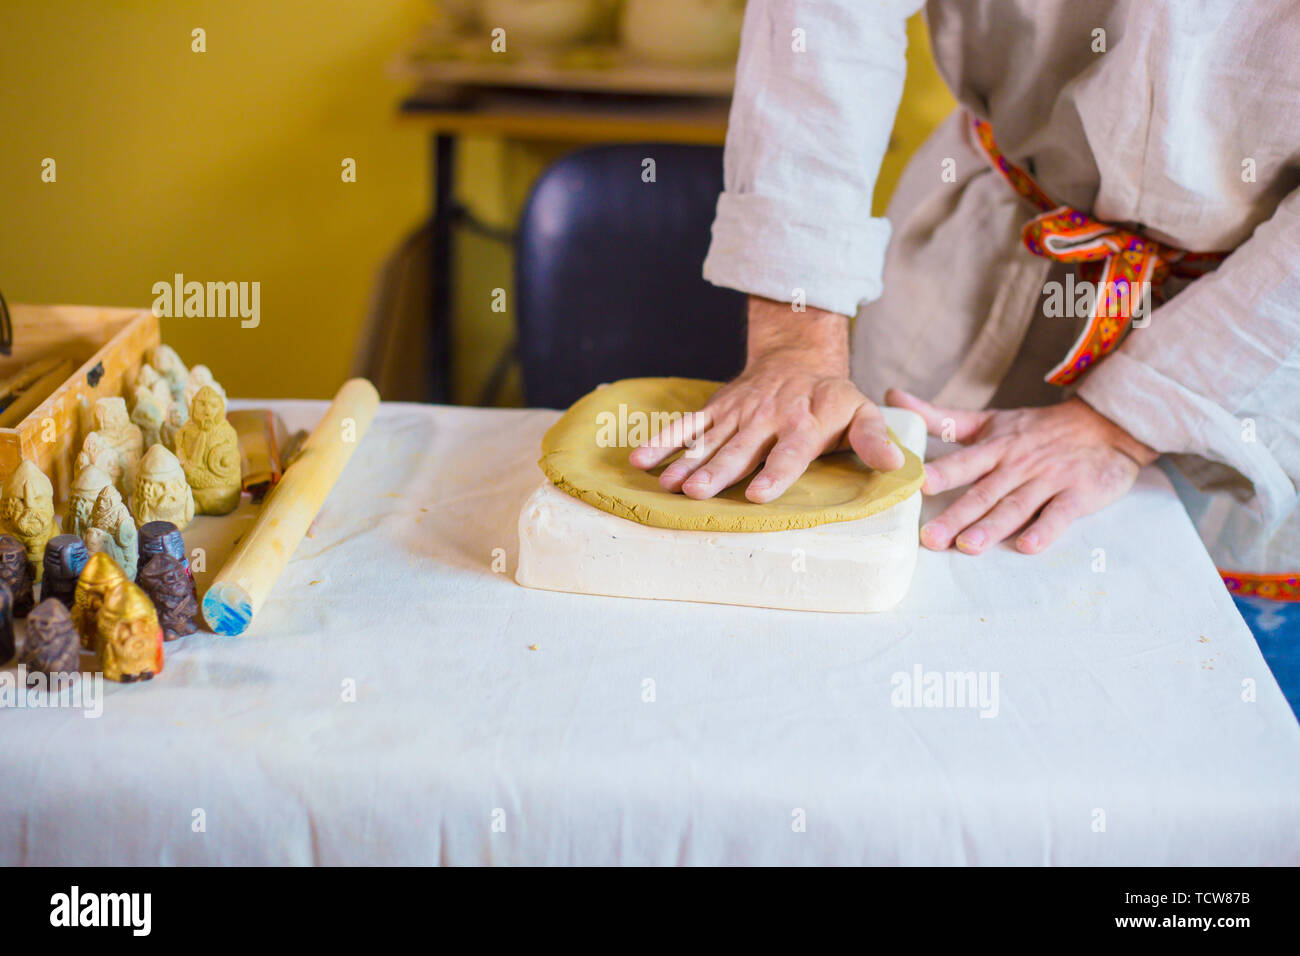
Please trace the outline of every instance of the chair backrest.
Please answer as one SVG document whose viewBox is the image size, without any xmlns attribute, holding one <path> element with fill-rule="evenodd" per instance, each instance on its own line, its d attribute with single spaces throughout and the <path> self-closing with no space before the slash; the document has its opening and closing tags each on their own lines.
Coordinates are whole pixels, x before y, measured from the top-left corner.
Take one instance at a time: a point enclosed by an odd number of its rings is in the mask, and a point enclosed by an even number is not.
<svg viewBox="0 0 1300 956">
<path fill-rule="evenodd" d="M 599 384 L 629 377 L 668 376 L 727 379 L 739 372 L 744 360 L 745 296 L 707 283 L 701 273 L 717 199 L 722 187 L 722 150 L 715 147 L 647 144 L 599 146 L 572 153 L 550 166 L 535 184 L 521 217 L 516 240 L 516 317 L 524 396 L 528 405 L 564 408 Z M 647 158 L 654 161 L 652 182 L 643 177 Z"/>
</svg>

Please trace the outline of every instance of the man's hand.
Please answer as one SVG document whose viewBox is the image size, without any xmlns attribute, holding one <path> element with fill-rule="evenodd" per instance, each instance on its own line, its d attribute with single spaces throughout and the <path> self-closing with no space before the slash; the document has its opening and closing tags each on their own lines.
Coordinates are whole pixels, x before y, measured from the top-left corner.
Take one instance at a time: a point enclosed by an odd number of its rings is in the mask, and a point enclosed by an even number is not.
<svg viewBox="0 0 1300 956">
<path fill-rule="evenodd" d="M 1026 554 L 1038 554 L 1059 537 L 1071 521 L 1100 509 L 1128 492 L 1141 468 L 1159 455 L 1076 397 L 1052 407 L 973 412 L 938 408 L 896 388 L 886 394 L 887 404 L 916 411 L 925 420 L 930 433 L 968 446 L 926 464 L 923 492 L 930 495 L 970 484 L 969 489 L 941 514 L 921 528 L 921 542 L 933 550 L 943 550 L 952 545 L 969 554 L 979 554 L 1018 531 L 1042 511 L 1016 540 L 1016 548 Z"/>
<path fill-rule="evenodd" d="M 903 465 L 902 451 L 889 439 L 880 411 L 849 380 L 848 317 L 811 308 L 795 313 L 789 304 L 751 297 L 749 303 L 747 361 L 743 374 L 718 390 L 701 412 L 691 415 L 632 452 L 629 459 L 636 468 L 654 468 L 685 445 L 684 455 L 664 470 L 659 479 L 662 488 L 698 499 L 709 498 L 744 478 L 766 459 L 766 465 L 748 485 L 745 497 L 758 504 L 776 499 L 798 479 L 814 459 L 827 452 L 851 446 L 867 465 L 883 470 L 895 470 Z"/>
</svg>

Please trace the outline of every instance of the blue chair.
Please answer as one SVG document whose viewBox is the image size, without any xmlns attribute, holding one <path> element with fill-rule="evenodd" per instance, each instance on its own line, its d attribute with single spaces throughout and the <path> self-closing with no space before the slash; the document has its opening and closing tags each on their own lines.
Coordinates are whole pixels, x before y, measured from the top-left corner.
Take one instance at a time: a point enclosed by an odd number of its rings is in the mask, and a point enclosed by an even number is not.
<svg viewBox="0 0 1300 956">
<path fill-rule="evenodd" d="M 537 181 L 525 206 L 516 233 L 516 298 L 517 353 L 527 405 L 563 408 L 601 383 L 636 376 L 681 376 L 724 380 L 740 372 L 744 362 L 745 298 L 740 293 L 712 286 L 701 277 L 716 201 L 722 187 L 722 150 L 714 147 L 648 144 L 600 146 L 581 150 L 556 161 Z M 654 182 L 643 181 L 645 159 L 654 159 Z"/>
</svg>

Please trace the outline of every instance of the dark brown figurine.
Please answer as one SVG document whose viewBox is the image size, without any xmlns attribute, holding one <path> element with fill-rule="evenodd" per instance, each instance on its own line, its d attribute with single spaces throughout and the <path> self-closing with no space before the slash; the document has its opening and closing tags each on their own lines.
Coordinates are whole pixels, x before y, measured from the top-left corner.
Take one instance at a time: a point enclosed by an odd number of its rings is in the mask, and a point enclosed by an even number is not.
<svg viewBox="0 0 1300 956">
<path fill-rule="evenodd" d="M 194 586 L 181 564 L 168 554 L 159 554 L 152 557 L 138 576 L 138 583 L 155 606 L 165 641 L 170 641 L 197 631 L 195 618 L 199 610 Z"/>
<path fill-rule="evenodd" d="M 22 660 L 29 670 L 38 670 L 47 674 L 72 673 L 79 671 L 80 640 L 68 609 L 60 600 L 52 597 L 43 600 L 28 616 Z"/>
<path fill-rule="evenodd" d="M 50 539 L 46 546 L 43 562 L 44 570 L 41 586 L 41 599 L 56 598 L 68 609 L 72 607 L 77 580 L 89 557 L 86 545 L 77 535 L 61 534 Z"/>
<path fill-rule="evenodd" d="M 157 520 L 148 522 L 140 526 L 138 538 L 139 562 L 138 575 L 151 558 L 159 554 L 168 554 L 180 563 L 192 582 L 193 576 L 187 556 L 185 543 L 178 527 L 171 521 Z"/>
<path fill-rule="evenodd" d="M 7 585 L 11 595 L 12 617 L 23 618 L 29 613 L 34 605 L 33 584 L 25 546 L 17 538 L 7 534 L 0 534 L 0 581 Z"/>
<path fill-rule="evenodd" d="M 15 646 L 12 607 L 12 595 L 7 586 L 0 582 L 0 665 L 7 664 L 13 657 L 15 653 Z"/>
</svg>

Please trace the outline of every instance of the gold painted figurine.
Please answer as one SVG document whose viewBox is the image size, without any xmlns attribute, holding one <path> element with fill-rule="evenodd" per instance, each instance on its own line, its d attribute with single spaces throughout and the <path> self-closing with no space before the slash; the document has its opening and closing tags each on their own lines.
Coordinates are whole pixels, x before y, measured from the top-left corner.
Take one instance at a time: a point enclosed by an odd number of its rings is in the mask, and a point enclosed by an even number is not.
<svg viewBox="0 0 1300 956">
<path fill-rule="evenodd" d="M 5 484 L 0 504 L 5 531 L 17 538 L 24 546 L 33 581 L 41 581 L 45 545 L 57 532 L 54 514 L 52 483 L 33 462 L 24 459 Z"/>
<path fill-rule="evenodd" d="M 190 420 L 175 434 L 176 452 L 193 493 L 197 512 L 201 514 L 220 515 L 228 514 L 238 506 L 241 489 L 241 469 L 237 435 L 233 427 L 225 420 L 225 403 L 220 394 L 210 386 L 203 386 L 195 396 L 190 411 Z"/>
<path fill-rule="evenodd" d="M 109 591 L 97 616 L 97 646 L 101 669 L 106 679 L 125 683 L 150 679 L 164 668 L 163 634 L 154 606 L 142 589 L 135 584 L 127 582 Z"/>
<path fill-rule="evenodd" d="M 95 649 L 97 637 L 97 617 L 107 594 L 111 591 L 128 583 L 122 570 L 107 553 L 99 552 L 91 554 L 78 579 L 72 610 L 72 619 L 80 636 L 82 646 L 91 649 Z"/>
<path fill-rule="evenodd" d="M 174 454 L 160 444 L 153 444 L 141 460 L 131 503 L 137 527 L 156 520 L 169 521 L 182 530 L 192 521 L 195 511 L 194 497 L 180 463 Z"/>
</svg>

